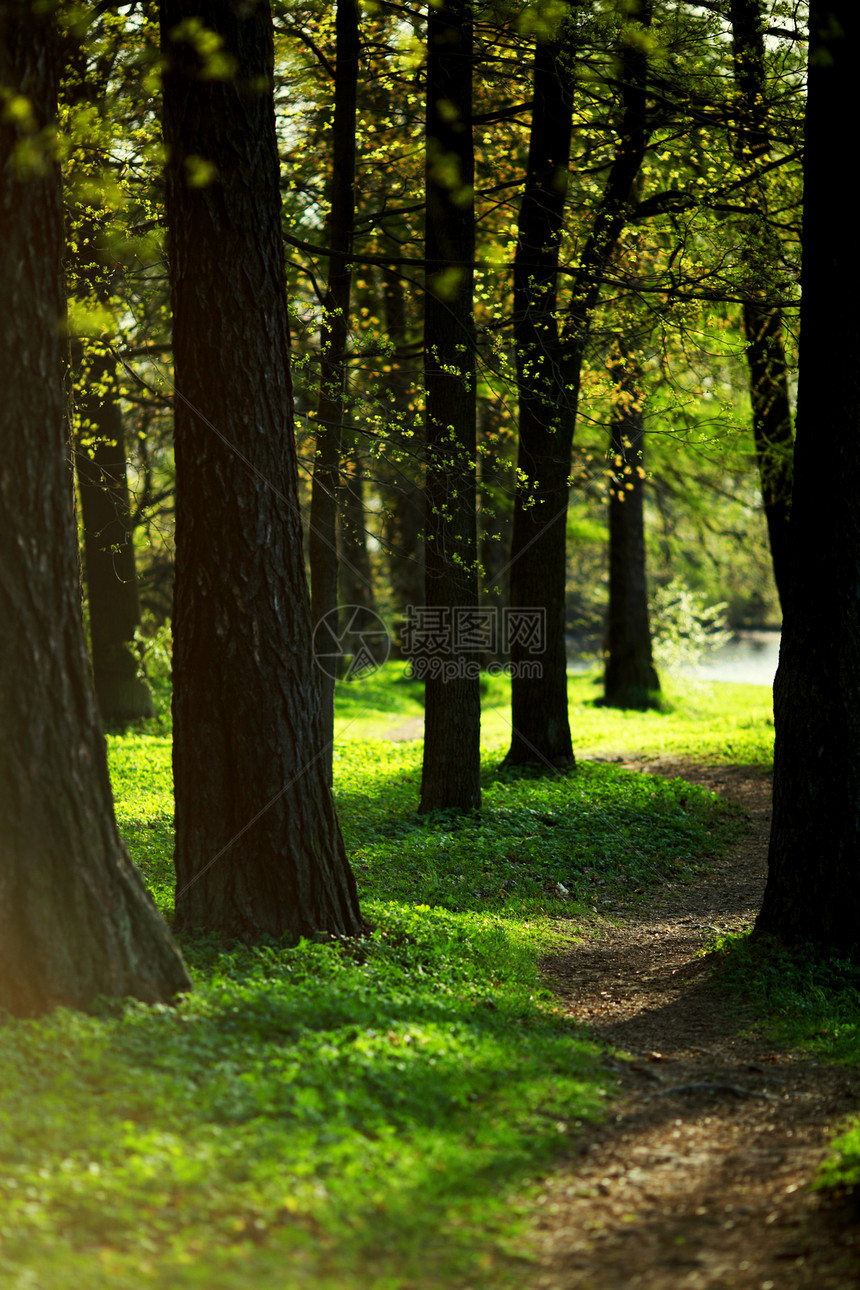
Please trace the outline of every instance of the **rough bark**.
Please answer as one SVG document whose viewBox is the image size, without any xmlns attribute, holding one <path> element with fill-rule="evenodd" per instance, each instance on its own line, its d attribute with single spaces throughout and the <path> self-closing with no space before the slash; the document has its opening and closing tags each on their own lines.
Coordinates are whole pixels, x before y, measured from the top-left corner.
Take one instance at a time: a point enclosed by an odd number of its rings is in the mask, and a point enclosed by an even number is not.
<svg viewBox="0 0 860 1290">
<path fill-rule="evenodd" d="M 29 101 L 33 122 L 0 121 L 0 387 L 4 391 L 0 412 L 0 793 L 0 1008 L 26 1016 L 61 1004 L 86 1009 L 98 995 L 132 995 L 149 1002 L 166 1000 L 190 986 L 180 955 L 117 834 L 104 743 L 91 686 L 81 618 L 76 537 L 67 444 L 63 353 L 60 339 L 65 312 L 62 283 L 63 230 L 59 172 L 47 152 L 26 161 L 34 130 L 52 130 L 56 111 L 56 68 L 53 23 L 47 15 L 34 16 L 28 4 L 0 4 L 0 85 Z"/>
<path fill-rule="evenodd" d="M 139 659 L 134 636 L 141 623 L 128 482 L 123 420 L 115 389 L 116 363 L 108 353 L 93 354 L 87 364 L 78 368 L 75 397 L 76 427 L 75 463 L 80 495 L 80 512 L 84 543 L 84 568 L 89 614 L 92 667 L 97 701 L 103 722 L 122 724 L 154 715 L 150 690 L 139 674 Z"/>
<path fill-rule="evenodd" d="M 316 427 L 316 447 L 312 483 L 308 546 L 311 589 L 311 616 L 315 628 L 325 618 L 334 626 L 338 601 L 337 523 L 341 444 L 347 367 L 347 351 L 352 270 L 349 260 L 353 234 L 356 137 L 356 104 L 359 50 L 359 15 L 356 0 L 338 0 L 336 11 L 336 55 L 332 133 L 332 169 L 328 234 L 331 252 L 328 286 L 324 300 L 320 352 L 320 380 Z M 332 782 L 335 678 L 330 671 L 321 671 L 319 679 L 324 758 L 328 780 Z"/>
<path fill-rule="evenodd" d="M 779 249 L 768 219 L 767 185 L 759 179 L 754 186 L 756 213 L 752 218 L 746 257 L 752 294 L 742 309 L 749 372 L 754 436 L 763 506 L 767 523 L 775 580 L 784 613 L 789 579 L 788 553 L 793 461 L 793 439 L 787 366 L 784 349 L 782 311 L 768 300 L 767 279 Z M 765 66 L 764 23 L 759 0 L 730 0 L 736 92 L 736 124 L 735 153 L 740 161 L 750 163 L 766 157 L 771 150 Z"/>
<path fill-rule="evenodd" d="M 614 392 L 609 451 L 615 474 L 610 483 L 609 518 L 609 600 L 607 630 L 607 649 L 603 701 L 606 706 L 643 709 L 654 705 L 661 685 L 653 662 L 648 607 L 644 522 L 644 461 L 645 439 L 644 397 L 641 365 L 636 354 L 619 342 L 619 350 L 612 365 Z"/>
<path fill-rule="evenodd" d="M 453 636 L 430 653 L 425 690 L 425 737 L 420 810 L 477 808 L 480 804 L 480 697 L 477 652 L 459 647 L 456 637 L 457 611 L 478 606 L 476 496 L 476 395 L 473 303 L 474 217 L 474 166 L 472 136 L 472 21 L 470 0 L 445 0 L 428 11 L 426 146 L 426 234 L 425 348 L 426 430 L 426 607 L 448 616 Z"/>
<path fill-rule="evenodd" d="M 860 262 L 850 238 L 835 235 L 856 207 L 853 168 L 845 165 L 844 132 L 833 123 L 854 121 L 857 113 L 856 52 L 860 38 L 860 11 L 848 0 L 814 0 L 810 7 L 810 50 L 805 135 L 801 321 L 795 475 L 790 534 L 791 578 L 775 691 L 774 805 L 765 896 L 755 931 L 773 933 L 789 944 L 806 941 L 857 955 L 860 938 L 860 596 L 857 591 L 860 550 L 860 370 L 850 357 L 860 351 L 860 319 L 856 307 L 860 283 Z"/>
<path fill-rule="evenodd" d="M 252 941 L 264 935 L 352 934 L 362 930 L 354 880 L 347 862 L 327 783 L 302 548 L 289 364 L 289 335 L 280 217 L 279 172 L 272 90 L 273 56 L 271 13 L 268 4 L 163 0 L 161 14 L 164 75 L 164 130 L 168 156 L 166 189 L 175 363 L 176 577 L 174 608 L 174 769 L 176 800 L 177 924 L 184 929 Z M 181 35 L 196 18 L 218 35 L 236 70 L 228 80 L 207 79 L 192 42 Z M 201 157 L 210 169 L 207 183 L 199 184 Z"/>
</svg>

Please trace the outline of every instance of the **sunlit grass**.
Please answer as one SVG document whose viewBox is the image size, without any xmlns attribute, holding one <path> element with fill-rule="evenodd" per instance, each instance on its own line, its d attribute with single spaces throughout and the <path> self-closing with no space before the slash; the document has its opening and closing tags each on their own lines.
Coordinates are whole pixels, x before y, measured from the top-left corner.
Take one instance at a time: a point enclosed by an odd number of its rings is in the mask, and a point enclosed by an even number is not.
<svg viewBox="0 0 860 1290">
<path fill-rule="evenodd" d="M 657 881 L 677 881 L 721 848 L 739 825 L 735 815 L 702 789 L 584 762 L 574 774 L 531 777 L 497 772 L 504 740 L 490 737 L 506 698 L 503 680 L 485 686 L 484 810 L 470 817 L 417 817 L 422 743 L 373 739 L 421 715 L 421 686 L 390 681 L 390 667 L 375 679 L 340 690 L 339 717 L 359 733 L 335 746 L 335 787 L 340 818 L 373 936 L 352 945 L 227 947 L 201 942 L 186 945 L 196 989 L 177 1009 L 108 1004 L 96 1017 L 61 1011 L 41 1020 L 3 1022 L 0 1061 L 0 1283 L 14 1290 L 159 1286 L 238 1290 L 256 1285 L 350 1290 L 504 1285 L 518 1265 L 517 1204 L 532 1180 L 575 1140 L 581 1123 L 600 1115 L 612 1086 L 595 1047 L 556 1010 L 540 984 L 537 957 L 561 935 L 587 934 L 592 909 L 610 914 L 614 900 Z M 120 827 L 160 906 L 170 915 L 173 900 L 170 741 L 165 737 L 129 735 L 109 741 Z M 572 722 L 598 745 L 711 756 L 712 736 L 690 714 L 683 692 L 676 711 L 628 718 L 590 707 L 592 682 L 574 678 Z M 705 712 L 725 736 L 747 702 L 742 694 Z M 760 756 L 767 757 L 768 728 L 748 709 Z"/>
<path fill-rule="evenodd" d="M 687 756 L 703 761 L 766 765 L 772 761 L 773 739 L 772 689 L 768 686 L 707 682 L 669 675 L 663 679 L 663 708 L 642 712 L 634 710 L 619 711 L 596 706 L 603 691 L 598 668 L 590 672 L 568 676 L 570 725 L 575 753 L 585 755 L 599 750 L 646 756 Z M 405 678 L 405 664 L 392 662 L 370 677 L 339 685 L 334 739 L 339 743 L 357 738 L 387 738 L 396 733 L 418 739 L 423 737 L 423 685 Z M 505 675 L 482 678 L 482 745 L 488 753 L 502 757 L 511 739 L 510 680 Z"/>
</svg>

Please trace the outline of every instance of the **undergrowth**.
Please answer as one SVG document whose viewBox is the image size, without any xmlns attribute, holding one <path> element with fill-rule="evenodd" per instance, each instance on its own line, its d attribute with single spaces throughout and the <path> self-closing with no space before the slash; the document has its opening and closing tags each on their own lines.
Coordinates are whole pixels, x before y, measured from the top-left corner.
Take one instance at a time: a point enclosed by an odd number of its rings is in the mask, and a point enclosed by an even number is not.
<svg viewBox="0 0 860 1290">
<path fill-rule="evenodd" d="M 63 1010 L 35 1021 L 4 1020 L 0 1034 L 0 1284 L 18 1290 L 178 1287 L 352 1290 L 503 1285 L 520 1270 L 516 1199 L 554 1158 L 570 1149 L 583 1122 L 603 1114 L 609 1078 L 593 1044 L 555 1009 L 538 976 L 539 954 L 587 928 L 588 918 L 656 882 L 677 882 L 725 845 L 739 825 L 733 813 L 701 788 L 583 762 L 574 774 L 539 777 L 498 773 L 498 747 L 490 743 L 484 765 L 484 810 L 470 817 L 416 816 L 421 744 L 373 740 L 369 722 L 403 723 L 418 704 L 415 686 L 395 688 L 389 711 L 380 681 L 374 691 L 348 690 L 340 706 L 364 724 L 362 737 L 337 744 L 335 766 L 337 806 L 373 935 L 350 944 L 232 946 L 184 942 L 195 988 L 176 1008 L 112 1002 L 90 1017 Z M 110 740 L 111 768 L 121 829 L 160 906 L 171 915 L 173 818 L 169 739 L 149 732 Z M 692 725 L 678 713 L 658 714 L 663 744 L 692 747 Z M 623 719 L 584 701 L 571 714 L 593 730 Z M 485 687 L 491 703 L 499 682 Z"/>
</svg>

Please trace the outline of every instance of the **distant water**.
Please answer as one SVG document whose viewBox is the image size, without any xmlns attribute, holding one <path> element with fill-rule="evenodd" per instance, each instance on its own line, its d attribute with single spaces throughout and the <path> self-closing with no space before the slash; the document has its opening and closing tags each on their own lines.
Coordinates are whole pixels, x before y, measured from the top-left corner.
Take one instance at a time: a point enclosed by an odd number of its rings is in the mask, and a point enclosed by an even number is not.
<svg viewBox="0 0 860 1290">
<path fill-rule="evenodd" d="M 778 663 L 780 631 L 741 631 L 726 645 L 712 653 L 698 667 L 681 669 L 686 673 L 706 680 L 766 685 L 772 685 Z"/>
<path fill-rule="evenodd" d="M 729 643 L 706 657 L 701 664 L 695 667 L 681 667 L 682 673 L 704 680 L 755 684 L 772 686 L 778 662 L 780 631 L 742 631 L 737 633 Z M 569 656 L 568 667 L 569 672 L 590 671 L 595 665 L 595 657 L 585 658 Z"/>
</svg>

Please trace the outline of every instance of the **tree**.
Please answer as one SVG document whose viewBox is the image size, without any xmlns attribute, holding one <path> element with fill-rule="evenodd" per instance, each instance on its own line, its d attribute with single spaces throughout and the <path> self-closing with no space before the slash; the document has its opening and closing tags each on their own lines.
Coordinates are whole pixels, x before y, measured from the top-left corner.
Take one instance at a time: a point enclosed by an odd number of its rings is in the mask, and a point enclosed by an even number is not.
<svg viewBox="0 0 860 1290">
<path fill-rule="evenodd" d="M 526 369 L 518 356 L 521 415 L 518 488 L 515 500 L 510 580 L 512 609 L 531 605 L 544 610 L 546 635 L 540 675 L 535 677 L 526 667 L 528 644 L 516 641 L 512 645 L 512 740 L 506 764 L 535 763 L 557 768 L 574 764 L 568 719 L 565 631 L 566 521 L 571 455 L 582 375 L 591 325 L 607 269 L 629 215 L 634 184 L 650 137 L 646 101 L 647 47 L 643 38 L 652 18 L 652 0 L 641 0 L 622 30 L 620 55 L 621 111 L 615 154 L 572 278 L 571 294 L 562 326 L 557 323 L 554 300 L 556 268 L 552 262 L 562 184 L 557 168 L 566 166 L 562 138 L 557 142 L 562 151 L 542 157 L 540 170 L 533 164 L 531 148 L 542 154 L 541 136 L 533 122 L 546 119 L 548 96 L 559 98 L 567 73 L 556 52 L 543 76 L 538 75 L 547 54 L 536 48 L 532 138 L 527 182 L 520 217 L 520 246 L 532 238 L 530 207 L 536 206 L 537 241 L 531 257 L 543 260 L 543 281 L 533 269 L 527 275 L 547 294 L 539 333 L 530 345 L 546 352 L 545 371 L 534 381 L 535 359 L 528 348 Z M 540 403 L 540 414 L 523 418 L 523 406 Z M 570 109 L 565 97 L 555 111 L 566 119 Z M 528 291 L 518 313 L 530 307 Z"/>
<path fill-rule="evenodd" d="M 108 337 L 76 336 L 72 346 L 75 424 L 75 466 L 78 479 L 91 654 L 96 696 L 103 722 L 125 723 L 154 715 L 152 696 L 140 674 L 140 658 L 134 641 L 141 619 L 127 469 L 125 432 L 116 359 Z M 67 254 L 66 269 L 68 288 L 82 315 L 110 316 L 117 254 L 107 209 L 116 198 L 117 182 L 109 161 L 118 128 L 108 114 L 108 90 L 125 34 L 123 20 L 99 15 L 84 34 L 73 32 L 64 42 L 61 99 L 67 129 L 72 137 L 98 119 L 102 127 L 96 138 L 89 137 L 85 148 L 74 149 L 66 165 Z"/>
<path fill-rule="evenodd" d="M 777 236 L 769 221 L 767 183 L 761 176 L 755 183 L 755 212 L 751 217 L 750 243 L 746 253 L 750 293 L 743 306 L 743 321 L 749 368 L 754 438 L 775 577 L 784 612 L 789 580 L 789 521 L 792 485 L 793 438 L 781 309 L 767 297 L 775 294 L 768 281 L 778 254 Z M 735 150 L 740 162 L 763 162 L 771 152 L 766 89 L 764 27 L 759 0 L 731 0 L 730 10 L 737 95 L 737 127 Z"/>
<path fill-rule="evenodd" d="M 68 447 L 62 332 L 66 318 L 62 284 L 63 226 L 59 171 L 53 157 L 57 97 L 56 31 L 43 6 L 0 3 L 0 81 L 6 105 L 0 124 L 0 373 L 4 395 L 0 421 L 0 506 L 0 814 L 0 1007 L 26 1016 L 61 1004 L 86 1009 L 98 995 L 131 995 L 149 1002 L 166 1000 L 191 986 L 180 956 L 118 835 L 108 775 L 105 743 L 99 725 L 84 645 Z"/>
<path fill-rule="evenodd" d="M 99 709 L 103 722 L 120 724 L 152 716 L 154 711 L 150 690 L 139 675 L 140 660 L 135 647 L 135 635 L 141 620 L 129 492 L 123 418 L 116 388 L 116 360 L 108 353 L 90 350 L 90 362 L 78 368 L 80 383 L 75 402 L 76 422 L 75 463 L 79 486 L 93 674 Z"/>
<path fill-rule="evenodd" d="M 253 941 L 264 935 L 357 934 L 363 925 L 327 781 L 299 514 L 273 87 L 272 19 L 269 4 L 237 5 L 228 0 L 163 0 L 161 7 L 164 133 L 168 155 L 166 197 L 174 338 L 177 498 L 174 621 L 174 769 L 176 800 L 177 926 Z"/>
<path fill-rule="evenodd" d="M 610 479 L 609 520 L 609 601 L 603 702 L 608 706 L 623 708 L 644 708 L 653 705 L 661 684 L 653 664 L 648 605 L 644 525 L 644 465 L 645 427 L 643 375 L 641 362 L 635 348 L 619 337 L 610 366 L 614 386 L 610 439 L 610 455 L 614 478 Z"/>
<path fill-rule="evenodd" d="M 357 653 L 365 660 L 369 649 L 372 656 L 380 659 L 387 654 L 387 641 L 383 641 L 379 619 L 376 610 L 372 572 L 367 544 L 366 519 L 364 501 L 364 468 L 359 441 L 353 436 L 343 456 L 345 469 L 339 496 L 339 543 L 342 554 L 339 571 L 341 592 L 344 609 L 340 637 L 344 651 L 355 659 Z"/>
<path fill-rule="evenodd" d="M 856 954 L 860 933 L 860 601 L 857 590 L 860 565 L 860 379 L 854 357 L 860 350 L 860 318 L 856 306 L 860 284 L 860 262 L 846 227 L 855 203 L 852 168 L 845 164 L 845 131 L 857 120 L 856 51 L 860 37 L 860 12 L 850 0 L 812 0 L 809 13 L 809 62 L 805 136 L 799 382 L 790 540 L 790 583 L 775 690 L 775 747 L 773 817 L 768 858 L 768 881 L 755 932 L 772 932 L 789 944 L 806 941 Z"/>
<path fill-rule="evenodd" d="M 511 644 L 512 676 L 512 739 L 505 763 L 543 762 L 561 769 L 574 763 L 567 709 L 567 672 L 565 635 L 566 527 L 571 444 L 575 411 L 571 404 L 570 373 L 558 318 L 557 282 L 568 178 L 573 112 L 572 23 L 564 23 L 556 39 L 535 41 L 532 115 L 525 183 L 520 209 L 514 269 L 514 327 L 519 405 L 518 483 L 513 519 L 510 573 L 510 609 L 521 614 L 534 608 L 545 614 L 543 650 L 536 676 L 530 667 L 530 643 L 522 632 L 514 632 Z"/>
<path fill-rule="evenodd" d="M 408 308 L 402 281 L 392 269 L 385 269 L 382 273 L 385 328 L 390 351 L 389 372 L 383 374 L 384 389 L 389 396 L 386 412 L 388 419 L 389 443 L 383 479 L 383 496 L 387 504 L 384 531 L 389 578 L 394 609 L 401 615 L 422 602 L 425 582 L 423 543 L 425 507 L 417 463 L 412 460 L 415 450 L 404 432 L 409 425 L 415 390 L 416 349 L 420 352 L 420 342 L 410 345 Z"/>
<path fill-rule="evenodd" d="M 352 270 L 348 257 L 351 250 L 354 216 L 356 102 L 359 52 L 359 18 L 356 0 L 338 0 L 336 15 L 336 53 L 332 133 L 329 238 L 331 252 L 328 288 L 323 301 L 319 398 L 317 410 L 316 444 L 308 538 L 311 590 L 311 613 L 315 629 L 325 620 L 335 636 L 338 591 L 337 525 L 340 451 L 345 405 L 346 362 Z M 321 717 L 327 775 L 331 784 L 334 731 L 334 671 L 320 673 Z"/>
<path fill-rule="evenodd" d="M 426 151 L 426 275 L 424 351 L 426 402 L 426 517 L 425 538 L 426 608 L 438 621 L 440 633 L 427 658 L 425 734 L 420 811 L 480 806 L 480 699 L 477 655 L 459 643 L 456 634 L 478 602 L 476 494 L 476 379 L 473 305 L 474 217 L 474 161 L 472 135 L 472 64 L 473 36 L 471 0 L 446 0 L 428 9 Z"/>
<path fill-rule="evenodd" d="M 492 607 L 495 613 L 508 605 L 507 582 L 513 476 L 513 462 L 505 451 L 514 440 L 514 434 L 503 424 L 501 399 L 492 391 L 482 395 L 479 390 L 478 418 L 479 480 L 478 513 L 482 580 L 481 590 L 483 604 Z M 496 642 L 491 642 L 484 653 L 484 661 L 501 662 L 504 656 L 504 642 L 496 633 Z"/>
</svg>

